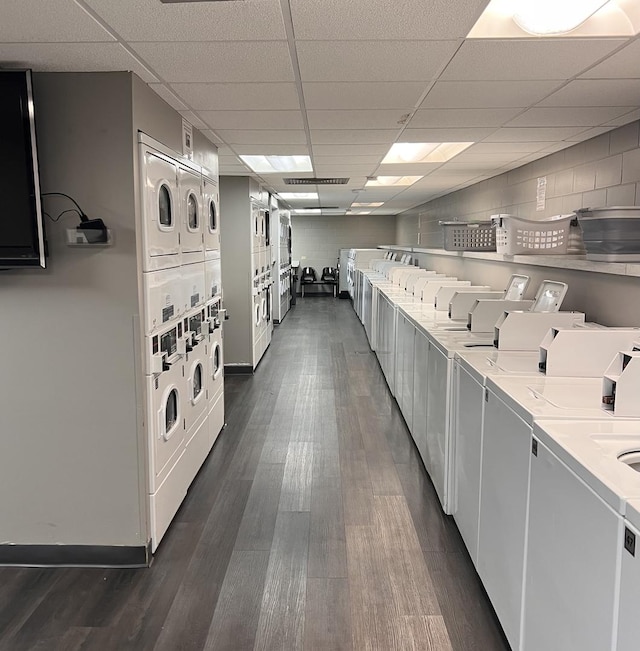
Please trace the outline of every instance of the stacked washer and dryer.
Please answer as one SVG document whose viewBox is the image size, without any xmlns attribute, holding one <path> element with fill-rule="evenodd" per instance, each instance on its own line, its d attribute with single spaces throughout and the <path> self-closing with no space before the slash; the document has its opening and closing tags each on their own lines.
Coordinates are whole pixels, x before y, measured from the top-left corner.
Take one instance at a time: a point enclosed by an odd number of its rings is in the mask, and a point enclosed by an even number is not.
<svg viewBox="0 0 640 651">
<path fill-rule="evenodd" d="M 274 262 L 273 266 L 274 280 L 273 313 L 273 320 L 276 325 L 283 320 L 290 308 L 291 300 L 292 277 L 291 256 L 291 214 L 289 210 L 281 209 L 276 198 L 271 195 L 270 206 Z M 279 274 L 276 288 L 275 278 L 275 273 Z M 277 287 L 278 297 L 274 294 Z"/>
<path fill-rule="evenodd" d="M 212 447 L 224 424 L 224 394 L 222 332 L 222 298 L 219 220 L 219 191 L 217 175 L 182 157 L 146 135 L 139 134 L 139 145 L 143 224 L 142 278 L 145 346 L 146 406 L 146 426 L 148 434 L 149 486 L 152 551 L 156 549 L 184 498 L 191 483 Z"/>
</svg>

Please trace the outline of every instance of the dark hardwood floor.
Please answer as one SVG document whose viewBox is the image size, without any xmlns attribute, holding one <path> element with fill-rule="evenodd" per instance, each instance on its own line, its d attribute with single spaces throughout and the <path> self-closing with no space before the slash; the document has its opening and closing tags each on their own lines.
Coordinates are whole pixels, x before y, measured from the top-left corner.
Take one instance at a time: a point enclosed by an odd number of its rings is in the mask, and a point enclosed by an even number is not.
<svg viewBox="0 0 640 651">
<path fill-rule="evenodd" d="M 134 570 L 0 568 L 0 651 L 118 651 L 283 650 L 369 650 L 498 651 L 509 650 L 452 519 L 444 514 L 349 301 L 306 296 L 275 330 L 273 342 L 253 377 L 231 377 L 225 382 L 228 427 L 223 431 L 156 554 L 152 568 Z"/>
</svg>

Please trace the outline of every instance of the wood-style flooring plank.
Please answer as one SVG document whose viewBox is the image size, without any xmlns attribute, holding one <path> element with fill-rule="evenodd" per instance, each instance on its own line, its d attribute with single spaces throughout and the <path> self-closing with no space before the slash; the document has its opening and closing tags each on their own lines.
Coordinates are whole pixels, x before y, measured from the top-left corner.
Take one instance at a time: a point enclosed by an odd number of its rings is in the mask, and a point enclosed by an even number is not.
<svg viewBox="0 0 640 651">
<path fill-rule="evenodd" d="M 208 634 L 209 626 L 232 553 L 237 534 L 250 492 L 252 482 L 244 480 L 229 481 L 214 505 L 209 518 L 196 547 L 177 594 L 168 613 L 161 633 L 155 646 L 156 651 L 172 651 L 183 648 L 201 648 Z"/>
<path fill-rule="evenodd" d="M 232 554 L 208 633 L 203 647 L 204 651 L 236 651 L 240 649 L 252 649 L 255 641 L 270 553 L 266 551 L 244 551 L 236 550 Z"/>
<path fill-rule="evenodd" d="M 349 602 L 349 590 L 347 578 L 307 578 L 307 587 L 305 614 L 304 647 L 305 651 L 350 651 L 352 647 L 352 641 Z"/>
<path fill-rule="evenodd" d="M 312 493 L 309 542 L 308 576 L 316 578 L 342 578 L 347 576 L 347 561 L 345 529 L 342 500 L 342 490 L 338 487 L 314 488 Z"/>
<path fill-rule="evenodd" d="M 254 649 L 260 651 L 279 649 L 286 650 L 303 649 L 306 600 L 306 574 L 308 558 L 309 524 L 309 513 L 280 512 L 277 520 L 273 547 L 271 551 L 261 604 L 259 620 Z"/>
<path fill-rule="evenodd" d="M 235 550 L 255 551 L 271 549 L 281 493 L 285 464 L 259 464 L 256 473 L 242 518 L 235 543 Z"/>
<path fill-rule="evenodd" d="M 446 626 L 441 616 L 401 616 L 396 619 L 398 635 L 399 648 L 408 651 L 453 651 Z"/>
<path fill-rule="evenodd" d="M 311 507 L 311 495 L 313 460 L 313 443 L 307 442 L 290 442 L 282 482 L 279 511 L 309 511 Z"/>
</svg>

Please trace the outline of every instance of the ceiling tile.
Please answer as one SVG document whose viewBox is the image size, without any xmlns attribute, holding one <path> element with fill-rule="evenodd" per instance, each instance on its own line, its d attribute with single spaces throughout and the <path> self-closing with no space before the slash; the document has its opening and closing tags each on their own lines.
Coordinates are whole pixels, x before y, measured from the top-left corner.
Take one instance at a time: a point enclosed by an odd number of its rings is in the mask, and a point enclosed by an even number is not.
<svg viewBox="0 0 640 651">
<path fill-rule="evenodd" d="M 314 164 L 314 169 L 318 176 L 335 177 L 345 177 L 349 178 L 360 177 L 364 178 L 372 174 L 375 170 L 375 165 L 357 166 Z"/>
<path fill-rule="evenodd" d="M 495 130 L 494 128 L 471 128 L 419 129 L 407 128 L 398 138 L 398 142 L 477 142 L 486 138 L 492 134 Z"/>
<path fill-rule="evenodd" d="M 486 142 L 532 142 L 537 141 L 544 142 L 564 140 L 584 130 L 583 127 L 553 127 L 537 128 L 502 128 L 495 131 L 491 136 L 486 138 Z"/>
<path fill-rule="evenodd" d="M 349 130 L 323 130 L 311 129 L 311 143 L 318 144 L 378 144 L 378 143 L 391 145 L 395 141 L 400 129 L 381 130 L 365 129 Z"/>
<path fill-rule="evenodd" d="M 538 106 L 553 107 L 593 107 L 616 106 L 629 106 L 634 107 L 640 105 L 640 79 L 634 80 L 630 79 L 596 80 L 578 79 L 573 81 L 541 102 Z M 637 74 L 640 76 L 640 69 Z"/>
<path fill-rule="evenodd" d="M 75 71 L 133 71 L 146 82 L 159 82 L 150 70 L 134 57 L 119 43 L 115 42 L 107 43 L 48 43 L 16 44 L 0 43 L 0 60 L 5 68 L 30 68 L 36 71 L 70 72 Z"/>
<path fill-rule="evenodd" d="M 432 88 L 420 108 L 491 108 L 528 107 L 546 96 L 558 85 L 558 81 L 438 81 Z"/>
<path fill-rule="evenodd" d="M 528 110 L 508 123 L 507 127 L 538 127 L 597 126 L 629 112 L 634 107 L 602 107 L 592 108 L 582 107 L 540 108 L 536 107 Z"/>
<path fill-rule="evenodd" d="M 612 130 L 615 127 L 609 126 L 603 127 L 596 127 L 588 129 L 566 139 L 568 143 L 569 142 L 582 142 L 586 140 L 589 140 L 605 133 Z"/>
<path fill-rule="evenodd" d="M 189 107 L 173 92 L 164 84 L 159 84 L 153 83 L 148 85 L 165 101 L 176 110 L 188 110 Z"/>
<path fill-rule="evenodd" d="M 349 157 L 363 155 L 373 155 L 381 157 L 387 153 L 389 147 L 385 144 L 371 145 L 331 145 L 313 144 L 313 150 L 314 156 L 338 156 Z"/>
<path fill-rule="evenodd" d="M 286 42 L 271 42 L 267 48 L 263 42 L 198 42 L 170 43 L 136 42 L 129 45 L 158 72 L 166 82 L 278 82 L 293 81 L 293 71 L 288 48 Z"/>
<path fill-rule="evenodd" d="M 220 137 L 228 144 L 265 145 L 278 144 L 306 144 L 306 135 L 304 131 L 286 130 L 222 130 L 218 132 Z M 254 153 L 262 153 L 258 146 Z"/>
<path fill-rule="evenodd" d="M 302 115 L 300 111 L 259 111 L 198 111 L 201 117 L 213 130 L 268 129 L 303 129 Z"/>
<path fill-rule="evenodd" d="M 558 39 L 514 40 L 466 40 L 441 76 L 442 80 L 562 80 L 575 76 L 625 42 L 619 39 L 574 39 L 568 40 Z"/>
<path fill-rule="evenodd" d="M 125 39 L 131 41 L 208 41 L 277 40 L 286 38 L 279 0 L 245 0 L 241 2 L 187 2 L 172 4 L 162 4 L 155 0 L 102 0 L 84 0 L 92 8 Z"/>
<path fill-rule="evenodd" d="M 421 109 L 417 111 L 409 123 L 409 128 L 438 128 L 461 127 L 497 127 L 501 126 L 510 120 L 520 112 L 521 108 L 492 108 L 488 109 Z"/>
<path fill-rule="evenodd" d="M 424 39 L 426 34 L 433 39 L 454 39 L 466 36 L 486 4 L 487 0 L 468 0 L 457 3 L 453 11 L 450 0 L 432 0 L 426 4 L 423 0 L 352 0 L 348 2 L 341 0 L 290 0 L 295 31 L 298 38 L 315 40 L 324 39 L 350 40 L 354 39 Z"/>
<path fill-rule="evenodd" d="M 359 156 L 348 155 L 338 156 L 314 155 L 313 157 L 314 163 L 326 166 L 329 165 L 367 165 L 365 164 L 377 165 L 381 158 L 379 155 L 357 155 Z"/>
<path fill-rule="evenodd" d="M 640 109 L 637 109 L 626 114 L 607 123 L 608 126 L 622 126 L 629 123 L 640 119 Z"/>
<path fill-rule="evenodd" d="M 430 81 L 455 52 L 457 41 L 297 41 L 297 49 L 302 82 L 323 81 L 335 82 L 342 81 Z"/>
<path fill-rule="evenodd" d="M 0 43 L 37 42 L 86 42 L 111 41 L 115 40 L 105 29 L 76 3 L 65 0 L 48 0 L 44 3 L 40 0 L 2 0 L 2 18 L 0 22 Z"/>
<path fill-rule="evenodd" d="M 202 133 L 213 142 L 216 143 L 222 143 L 222 139 L 221 138 L 218 134 L 211 130 L 203 130 Z"/>
<path fill-rule="evenodd" d="M 619 78 L 640 78 L 640 68 L 638 63 L 640 60 L 640 40 L 636 39 L 617 53 L 612 55 L 604 61 L 584 73 L 581 77 L 588 78 L 610 79 Z"/>
<path fill-rule="evenodd" d="M 400 109 L 394 110 L 308 110 L 307 113 L 310 129 L 389 129 L 402 127 L 398 123 L 407 112 Z"/>
<path fill-rule="evenodd" d="M 414 107 L 427 85 L 423 82 L 341 82 L 337 83 L 323 82 L 308 82 L 303 84 L 303 90 L 307 109 L 405 109 Z"/>
<path fill-rule="evenodd" d="M 381 176 L 422 176 L 430 173 L 442 166 L 442 163 L 421 163 L 417 164 L 407 164 L 379 165 L 374 174 Z"/>
<path fill-rule="evenodd" d="M 502 154 L 519 153 L 523 155 L 527 153 L 531 153 L 542 149 L 546 146 L 552 144 L 551 140 L 550 142 L 503 142 L 499 143 L 493 142 L 486 142 L 476 143 L 459 155 L 461 157 L 467 155 L 478 155 L 491 154 L 498 155 Z"/>
<path fill-rule="evenodd" d="M 262 110 L 276 110 L 299 109 L 299 103 L 295 83 L 175 83 L 170 86 L 181 98 L 195 110 L 250 110 L 256 108 L 256 97 L 259 97 L 259 105 Z"/>
</svg>

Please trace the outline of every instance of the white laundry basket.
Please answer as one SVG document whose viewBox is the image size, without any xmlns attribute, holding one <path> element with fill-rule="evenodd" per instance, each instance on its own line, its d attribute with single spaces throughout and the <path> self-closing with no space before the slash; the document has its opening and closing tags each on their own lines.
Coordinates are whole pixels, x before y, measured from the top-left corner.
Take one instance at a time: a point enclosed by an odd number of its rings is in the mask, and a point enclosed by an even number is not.
<svg viewBox="0 0 640 651">
<path fill-rule="evenodd" d="M 510 215 L 501 214 L 490 217 L 496 229 L 496 251 L 506 255 L 525 254 L 554 255 L 567 254 L 570 223 L 575 214 L 558 215 L 545 220 L 530 220 Z"/>
<path fill-rule="evenodd" d="M 458 222 L 460 221 L 440 221 L 443 231 L 443 245 L 445 250 L 450 251 L 496 251 L 495 232 L 491 221 Z"/>
</svg>

